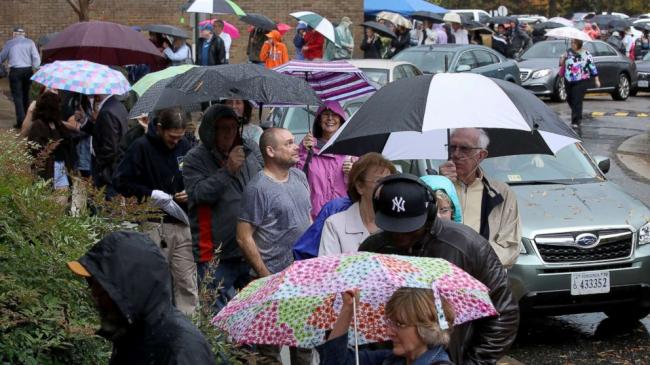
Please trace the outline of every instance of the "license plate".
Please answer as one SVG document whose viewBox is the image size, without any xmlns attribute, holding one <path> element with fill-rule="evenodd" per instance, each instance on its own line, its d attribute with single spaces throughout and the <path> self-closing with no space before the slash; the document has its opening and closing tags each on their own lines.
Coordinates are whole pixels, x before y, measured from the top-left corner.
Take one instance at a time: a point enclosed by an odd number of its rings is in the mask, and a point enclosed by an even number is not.
<svg viewBox="0 0 650 365">
<path fill-rule="evenodd" d="M 571 295 L 583 295 L 605 293 L 610 293 L 610 275 L 609 271 L 594 271 L 592 272 L 579 272 L 571 274 Z"/>
<path fill-rule="evenodd" d="M 647 80 L 639 80 L 638 83 L 638 87 L 646 88 L 649 87 L 649 81 Z"/>
</svg>

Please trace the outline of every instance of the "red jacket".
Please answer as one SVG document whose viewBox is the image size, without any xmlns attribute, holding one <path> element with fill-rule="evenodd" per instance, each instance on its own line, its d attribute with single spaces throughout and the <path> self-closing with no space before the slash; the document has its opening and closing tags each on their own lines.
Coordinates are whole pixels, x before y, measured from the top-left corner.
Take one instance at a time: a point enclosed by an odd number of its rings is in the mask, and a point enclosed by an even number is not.
<svg viewBox="0 0 650 365">
<path fill-rule="evenodd" d="M 308 31 L 304 34 L 304 40 L 303 55 L 306 60 L 323 59 L 323 53 L 324 37 L 319 33 L 312 29 Z"/>
</svg>

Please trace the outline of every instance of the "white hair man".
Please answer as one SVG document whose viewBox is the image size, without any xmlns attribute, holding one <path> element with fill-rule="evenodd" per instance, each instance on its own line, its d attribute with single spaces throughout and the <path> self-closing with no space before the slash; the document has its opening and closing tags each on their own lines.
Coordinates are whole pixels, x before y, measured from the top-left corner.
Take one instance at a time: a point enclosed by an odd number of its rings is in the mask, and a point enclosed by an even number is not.
<svg viewBox="0 0 650 365">
<path fill-rule="evenodd" d="M 440 166 L 440 173 L 453 181 L 459 195 L 463 218 L 463 223 L 472 228 L 489 241 L 503 265 L 507 268 L 511 267 L 516 261 L 520 251 L 521 227 L 516 198 L 514 193 L 507 184 L 492 179 L 485 175 L 479 165 L 488 155 L 489 138 L 484 130 L 473 128 L 454 129 L 450 135 L 449 152 L 450 160 Z"/>
</svg>

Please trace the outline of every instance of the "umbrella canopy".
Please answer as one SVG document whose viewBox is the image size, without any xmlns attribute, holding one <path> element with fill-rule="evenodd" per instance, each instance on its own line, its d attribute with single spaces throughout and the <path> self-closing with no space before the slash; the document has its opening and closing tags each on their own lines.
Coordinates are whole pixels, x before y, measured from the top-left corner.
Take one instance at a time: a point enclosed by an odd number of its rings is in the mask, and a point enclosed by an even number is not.
<svg viewBox="0 0 650 365">
<path fill-rule="evenodd" d="M 107 65 L 114 65 L 121 66 L 133 64 L 157 64 L 162 59 L 162 55 L 154 45 L 140 33 L 127 26 L 115 23 L 99 21 L 91 21 L 72 24 L 62 31 L 43 48 L 43 57 L 46 63 L 58 60 L 84 60 Z"/>
<path fill-rule="evenodd" d="M 573 27 L 562 27 L 558 28 L 552 29 L 546 32 L 546 36 L 555 38 L 560 39 L 576 39 L 587 42 L 593 40 L 583 31 L 577 29 Z"/>
<path fill-rule="evenodd" d="M 293 29 L 294 28 L 285 23 L 278 23 L 277 25 L 277 29 L 283 37 L 289 30 Z"/>
<path fill-rule="evenodd" d="M 280 66 L 273 70 L 283 74 L 295 76 L 306 80 L 320 98 L 324 101 L 335 101 L 342 102 L 360 97 L 369 94 L 373 93 L 377 90 L 369 81 L 364 73 L 359 69 L 346 61 L 321 62 L 315 61 L 301 61 L 293 60 Z"/>
<path fill-rule="evenodd" d="M 238 29 L 232 24 L 222 19 L 224 26 L 223 31 L 229 35 L 230 35 L 231 39 L 236 39 L 240 38 L 240 33 Z M 217 19 L 206 19 L 206 20 L 199 22 L 199 26 L 201 26 L 209 24 L 213 25 L 216 20 Z"/>
<path fill-rule="evenodd" d="M 650 31 L 650 22 L 645 22 L 641 23 L 638 23 L 634 24 L 634 28 L 635 28 L 640 31 Z"/>
<path fill-rule="evenodd" d="M 619 20 L 622 19 L 618 17 L 610 14 L 598 14 L 588 19 L 584 19 L 592 23 L 596 23 L 600 29 L 607 29 L 607 26 L 608 28 L 610 22 L 615 20 Z"/>
<path fill-rule="evenodd" d="M 293 17 L 299 20 L 304 22 L 316 31 L 334 43 L 336 43 L 336 37 L 335 33 L 334 28 L 331 22 L 324 17 L 316 13 L 308 11 L 303 11 L 299 12 L 296 12 L 289 14 Z"/>
<path fill-rule="evenodd" d="M 239 19 L 246 23 L 262 29 L 266 31 L 270 31 L 276 29 L 276 24 L 274 21 L 262 14 L 254 13 L 250 13 L 245 16 L 243 16 Z"/>
<path fill-rule="evenodd" d="M 375 21 L 367 21 L 361 24 L 360 25 L 360 26 L 367 27 L 372 29 L 381 35 L 387 37 L 392 38 L 396 38 L 396 36 L 394 32 L 384 25 Z"/>
<path fill-rule="evenodd" d="M 440 73 L 435 75 L 426 75 L 400 80 L 389 84 L 370 97 L 358 111 L 342 126 L 322 149 L 320 153 L 333 153 L 359 156 L 368 152 L 379 152 L 389 159 L 414 159 L 447 158 L 447 130 L 455 128 L 486 128 L 491 140 L 488 150 L 490 157 L 529 153 L 552 154 L 564 147 L 579 140 L 573 131 L 560 119 L 558 115 L 530 92 L 515 84 L 470 73 Z M 467 100 L 474 101 L 468 105 Z"/>
<path fill-rule="evenodd" d="M 573 26 L 573 22 L 571 20 L 561 17 L 553 17 L 549 19 L 548 18 L 548 22 L 552 22 L 561 24 L 564 26 L 570 27 Z"/>
<path fill-rule="evenodd" d="M 483 34 L 493 34 L 494 32 L 493 30 L 481 23 L 477 21 L 471 20 L 466 20 L 463 22 L 463 26 L 469 31 L 476 31 Z"/>
<path fill-rule="evenodd" d="M 509 24 L 513 19 L 513 18 L 506 16 L 495 16 L 497 17 L 493 17 L 488 20 L 488 23 L 499 24 Z"/>
<path fill-rule="evenodd" d="M 217 66 L 195 67 L 171 79 L 165 87 L 182 93 L 185 97 L 178 100 L 161 96 L 153 103 L 152 111 L 180 105 L 224 99 L 237 99 L 248 100 L 265 105 L 321 105 L 321 101 L 309 85 L 303 80 L 275 72 L 254 64 L 231 64 Z M 142 98 L 146 97 L 148 93 L 145 93 Z"/>
<path fill-rule="evenodd" d="M 447 13 L 446 9 L 425 0 L 403 0 L 399 1 L 391 0 L 364 0 L 364 13 L 370 15 L 383 11 L 387 11 L 401 14 L 405 16 L 409 16 L 418 11 L 427 11 L 433 13 Z"/>
<path fill-rule="evenodd" d="M 129 113 L 129 119 L 133 119 L 152 112 L 169 107 L 181 107 L 182 110 L 188 112 L 201 111 L 201 104 L 192 97 L 176 89 L 168 88 L 167 87 L 174 77 L 159 80 L 152 85 L 139 97 Z M 161 107 L 156 106 L 163 101 L 165 101 Z M 202 100 L 206 102 L 211 100 Z"/>
<path fill-rule="evenodd" d="M 615 30 L 620 31 L 624 31 L 632 26 L 632 24 L 629 20 L 625 19 L 617 19 L 609 22 L 608 27 Z"/>
<path fill-rule="evenodd" d="M 534 30 L 545 30 L 558 28 L 565 27 L 565 25 L 557 22 L 549 21 L 544 22 L 538 23 L 533 25 Z"/>
<path fill-rule="evenodd" d="M 139 81 L 132 86 L 132 90 L 140 96 L 142 96 L 152 85 L 161 80 L 170 78 L 179 74 L 183 73 L 192 68 L 198 67 L 194 65 L 180 65 L 178 66 L 173 66 L 157 72 L 150 73 L 141 78 Z"/>
<path fill-rule="evenodd" d="M 87 95 L 120 95 L 129 91 L 131 87 L 128 81 L 123 74 L 104 65 L 86 61 L 56 61 L 53 63 L 44 65 L 33 75 L 31 79 L 47 87 L 54 89 L 71 91 Z"/>
<path fill-rule="evenodd" d="M 177 38 L 181 38 L 186 39 L 190 38 L 187 33 L 183 30 L 179 28 L 170 25 L 156 24 L 152 24 L 150 25 L 145 25 L 142 29 L 147 31 L 152 32 L 168 35 Z"/>
<path fill-rule="evenodd" d="M 325 342 L 326 332 L 332 329 L 341 305 L 340 293 L 352 289 L 360 289 L 360 303 L 356 306 L 359 325 L 358 339 L 360 344 L 389 340 L 384 315 L 384 308 L 391 295 L 400 287 L 424 288 L 433 289 L 436 296 L 446 299 L 454 311 L 456 325 L 469 321 L 498 314 L 492 303 L 486 286 L 456 266 L 442 259 L 378 254 L 365 252 L 337 256 L 325 256 L 296 262 L 280 273 L 254 281 L 245 288 L 214 317 L 212 324 L 228 332 L 235 341 L 240 343 L 296 346 L 304 348 L 314 347 Z"/>
<path fill-rule="evenodd" d="M 411 17 L 414 19 L 424 21 L 430 21 L 434 23 L 444 23 L 443 16 L 443 15 L 439 13 L 435 13 L 427 11 L 417 11 L 413 13 L 412 12 Z"/>
<path fill-rule="evenodd" d="M 239 16 L 243 16 L 247 14 L 234 2 L 230 0 L 195 0 L 190 6 L 187 10 L 187 12 L 201 13 L 214 14 L 233 14 Z"/>
<path fill-rule="evenodd" d="M 401 26 L 411 30 L 412 26 L 412 22 L 407 19 L 401 15 L 396 13 L 385 11 L 383 11 L 376 14 L 377 21 L 382 20 L 382 19 L 388 21 L 397 26 Z"/>
</svg>

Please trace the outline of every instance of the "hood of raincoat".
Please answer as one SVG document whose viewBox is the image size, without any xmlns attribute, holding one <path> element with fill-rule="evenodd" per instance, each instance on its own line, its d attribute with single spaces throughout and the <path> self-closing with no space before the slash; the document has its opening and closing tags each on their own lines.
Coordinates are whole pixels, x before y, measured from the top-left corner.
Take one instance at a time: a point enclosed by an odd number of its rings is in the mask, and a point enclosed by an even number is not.
<svg viewBox="0 0 650 365">
<path fill-rule="evenodd" d="M 344 122 L 347 118 L 347 115 L 344 110 L 341 106 L 337 101 L 333 101 L 329 100 L 331 101 L 325 101 L 323 105 L 317 110 L 316 117 L 317 115 L 316 120 L 318 120 L 320 116 L 320 114 L 326 110 L 330 110 L 340 116 Z"/>
<path fill-rule="evenodd" d="M 237 120 L 239 119 L 235 111 L 228 106 L 217 104 L 207 109 L 202 119 L 199 129 L 199 137 L 202 143 L 212 151 L 215 147 L 215 122 L 219 119 L 226 117 L 231 117 Z"/>
<path fill-rule="evenodd" d="M 97 243 L 84 255 L 78 261 L 99 283 L 117 306 L 128 323 L 132 324 L 142 321 L 150 325 L 159 321 L 165 314 L 173 309 L 172 296 L 171 276 L 167 261 L 160 250 L 148 236 L 142 233 L 121 231 L 113 233 L 105 237 Z"/>
<path fill-rule="evenodd" d="M 449 197 L 453 206 L 454 210 L 453 220 L 459 223 L 462 223 L 462 214 L 460 202 L 457 194 L 456 189 L 451 180 L 444 176 L 440 175 L 429 175 L 421 177 L 421 180 L 425 182 L 428 186 L 434 190 L 443 190 Z"/>
<path fill-rule="evenodd" d="M 281 42 L 281 36 L 280 32 L 276 30 L 273 30 L 265 35 L 269 38 L 270 38 L 276 42 Z"/>
</svg>

